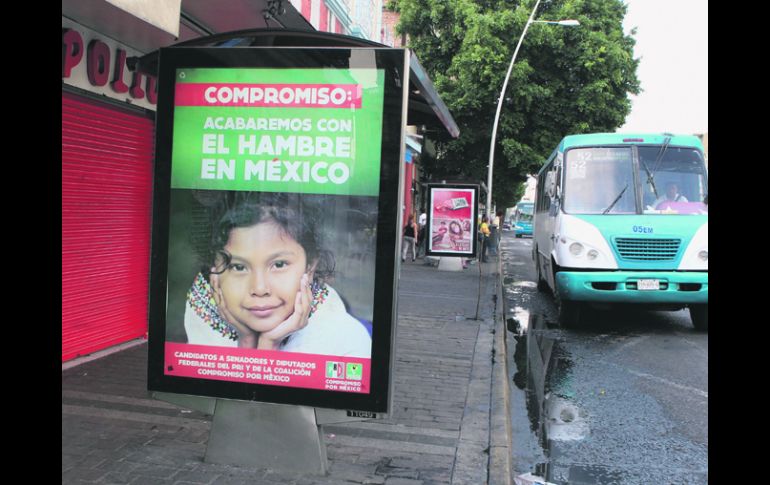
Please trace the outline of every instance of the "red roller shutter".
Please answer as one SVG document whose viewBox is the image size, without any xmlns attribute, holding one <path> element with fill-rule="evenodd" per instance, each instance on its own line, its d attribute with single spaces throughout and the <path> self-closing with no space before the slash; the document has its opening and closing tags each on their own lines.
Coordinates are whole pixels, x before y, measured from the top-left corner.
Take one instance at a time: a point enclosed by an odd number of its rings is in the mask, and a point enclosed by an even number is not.
<svg viewBox="0 0 770 485">
<path fill-rule="evenodd" d="M 63 91 L 62 100 L 62 362 L 146 335 L 147 329 L 148 277 L 149 272 L 154 122 L 150 117 Z"/>
</svg>

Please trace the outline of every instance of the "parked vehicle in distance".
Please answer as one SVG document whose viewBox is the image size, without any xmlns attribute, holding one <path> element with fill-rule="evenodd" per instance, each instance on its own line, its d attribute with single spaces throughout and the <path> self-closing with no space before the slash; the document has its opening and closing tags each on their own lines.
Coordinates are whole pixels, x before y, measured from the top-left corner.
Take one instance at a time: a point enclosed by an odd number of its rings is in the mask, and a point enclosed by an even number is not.
<svg viewBox="0 0 770 485">
<path fill-rule="evenodd" d="M 524 235 L 532 236 L 533 232 L 533 222 L 534 202 L 519 202 L 516 206 L 513 217 L 515 237 L 520 238 Z"/>
<path fill-rule="evenodd" d="M 708 181 L 701 140 L 696 137 L 665 134 L 626 135 L 622 134 L 588 134 L 568 136 L 562 140 L 539 172 L 535 203 L 533 257 L 536 267 L 539 290 L 551 290 L 555 298 L 561 323 L 567 326 L 579 324 L 582 307 L 592 303 L 632 303 L 659 309 L 677 310 L 688 307 L 693 326 L 699 330 L 708 331 Z"/>
</svg>

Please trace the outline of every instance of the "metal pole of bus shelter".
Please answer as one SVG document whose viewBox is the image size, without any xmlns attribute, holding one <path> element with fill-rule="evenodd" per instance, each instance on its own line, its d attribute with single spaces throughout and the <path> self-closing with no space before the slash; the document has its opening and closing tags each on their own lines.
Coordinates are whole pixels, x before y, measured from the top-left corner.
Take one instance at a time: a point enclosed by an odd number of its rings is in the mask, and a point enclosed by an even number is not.
<svg viewBox="0 0 770 485">
<path fill-rule="evenodd" d="M 526 24 L 515 49 L 507 72 L 499 98 L 491 137 L 488 169 L 486 210 L 490 225 L 492 222 L 492 183 L 494 160 L 494 155 L 497 129 L 505 93 L 512 70 L 515 61 L 523 40 L 528 30 L 529 26 L 533 23 L 542 23 L 566 26 L 577 26 L 581 24 L 576 20 L 547 21 L 533 20 L 541 0 L 537 0 L 529 18 Z"/>
</svg>

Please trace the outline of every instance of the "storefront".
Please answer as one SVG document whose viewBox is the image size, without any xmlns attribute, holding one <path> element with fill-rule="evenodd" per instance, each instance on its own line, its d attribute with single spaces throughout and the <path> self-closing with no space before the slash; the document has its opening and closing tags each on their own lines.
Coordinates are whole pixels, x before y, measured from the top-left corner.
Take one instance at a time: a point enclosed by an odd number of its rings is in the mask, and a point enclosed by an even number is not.
<svg viewBox="0 0 770 485">
<path fill-rule="evenodd" d="M 405 155 L 404 192 L 404 204 L 402 217 L 406 221 L 410 213 L 415 215 L 415 221 L 419 215 L 419 208 L 416 203 L 418 196 L 418 162 L 421 146 L 418 141 L 413 138 L 413 135 L 407 134 L 406 141 Z"/>
<path fill-rule="evenodd" d="M 155 78 L 129 72 L 125 58 L 138 53 L 64 17 L 62 23 L 63 60 L 62 67 L 62 360 L 65 361 L 144 336 L 147 331 L 147 301 L 154 136 Z"/>
</svg>

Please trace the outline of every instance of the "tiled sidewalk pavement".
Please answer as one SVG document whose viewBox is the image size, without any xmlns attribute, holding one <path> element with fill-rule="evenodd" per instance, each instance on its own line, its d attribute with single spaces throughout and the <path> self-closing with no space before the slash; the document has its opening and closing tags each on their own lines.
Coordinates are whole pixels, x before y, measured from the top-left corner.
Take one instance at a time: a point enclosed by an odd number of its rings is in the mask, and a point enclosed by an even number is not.
<svg viewBox="0 0 770 485">
<path fill-rule="evenodd" d="M 490 391 L 492 375 L 493 320 L 455 319 L 457 312 L 473 318 L 479 278 L 467 272 L 455 273 L 452 284 L 443 281 L 438 289 L 411 303 L 405 297 L 399 311 L 393 411 L 387 419 L 323 426 L 330 470 L 326 477 L 203 463 L 212 417 L 151 399 L 145 388 L 147 346 L 141 345 L 62 372 L 62 483 L 201 484 L 383 484 L 387 485 L 476 484 L 487 483 L 490 440 Z M 422 280 L 446 276 L 415 264 L 403 268 L 401 291 L 413 291 Z M 495 292 L 491 275 L 484 278 L 482 288 L 484 316 L 491 316 L 491 292 Z"/>
</svg>

